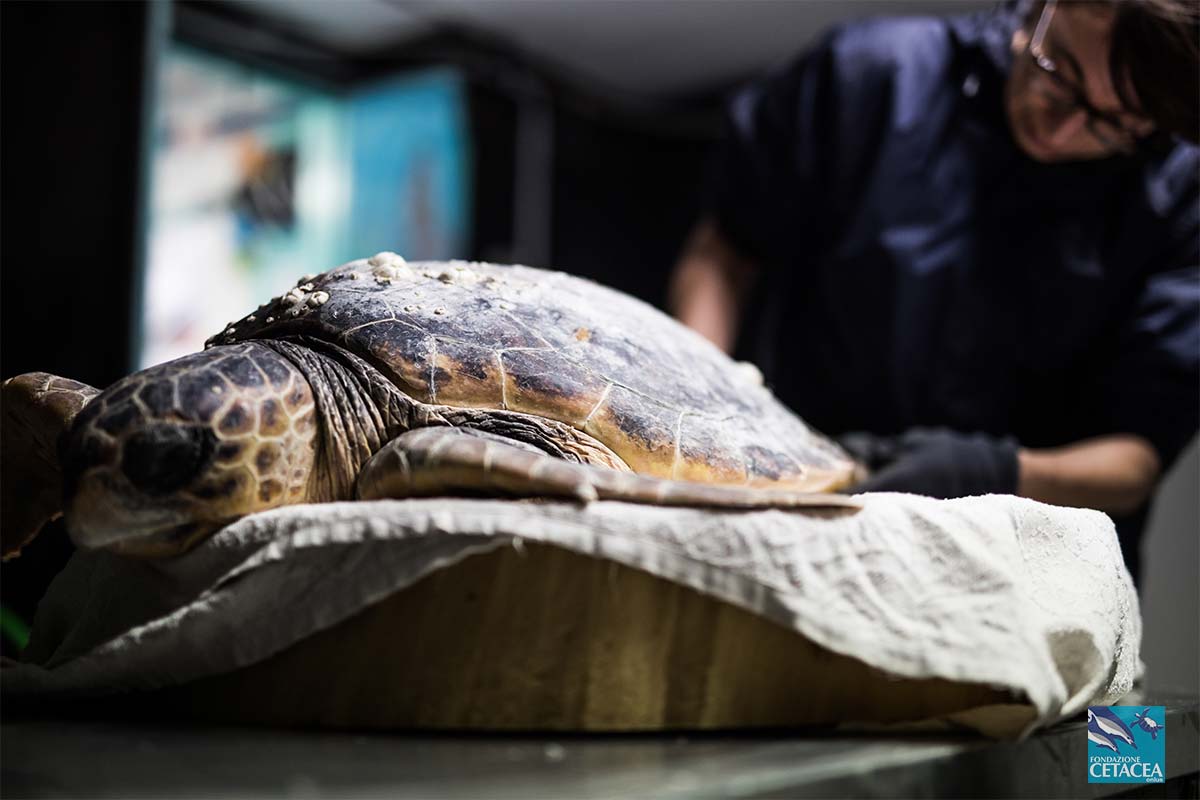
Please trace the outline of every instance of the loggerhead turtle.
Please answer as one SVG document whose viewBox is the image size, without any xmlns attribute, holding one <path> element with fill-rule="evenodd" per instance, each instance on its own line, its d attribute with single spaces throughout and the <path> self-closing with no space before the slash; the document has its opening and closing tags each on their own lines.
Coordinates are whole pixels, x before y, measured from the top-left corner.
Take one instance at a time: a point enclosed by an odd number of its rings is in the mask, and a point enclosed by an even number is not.
<svg viewBox="0 0 1200 800">
<path fill-rule="evenodd" d="M 210 338 L 204 350 L 123 378 L 103 391 L 40 372 L 19 376 L 5 383 L 5 553 L 10 555 L 62 509 L 76 544 L 141 555 L 174 555 L 239 516 L 285 504 L 469 492 L 738 507 L 856 507 L 852 499 L 828 493 L 853 483 L 859 468 L 838 446 L 808 428 L 740 367 L 698 335 L 641 301 L 575 276 L 536 269 L 461 262 L 408 263 L 393 253 L 381 253 L 299 281 L 295 287 Z"/>
</svg>

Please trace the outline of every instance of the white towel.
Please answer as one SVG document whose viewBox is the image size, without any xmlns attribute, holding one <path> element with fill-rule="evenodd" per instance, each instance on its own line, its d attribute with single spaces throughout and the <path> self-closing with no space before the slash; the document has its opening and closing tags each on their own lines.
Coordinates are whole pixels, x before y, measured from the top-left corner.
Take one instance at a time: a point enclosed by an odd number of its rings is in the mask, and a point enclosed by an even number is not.
<svg viewBox="0 0 1200 800">
<path fill-rule="evenodd" d="M 1 677 L 5 692 L 94 693 L 167 686 L 253 664 L 470 554 L 530 539 L 641 569 L 762 615 L 824 646 L 896 675 L 982 683 L 1022 694 L 1037 712 L 1030 730 L 1079 712 L 1089 704 L 1109 704 L 1129 691 L 1140 667 L 1141 622 L 1137 598 L 1110 519 L 1099 512 L 1054 507 L 1014 497 L 991 496 L 942 501 L 902 494 L 864 494 L 860 513 L 826 518 L 800 512 L 664 508 L 605 501 L 587 505 L 496 500 L 432 499 L 293 506 L 252 516 L 232 524 L 183 557 L 162 561 L 129 560 L 103 552 L 77 553 L 53 583 L 36 615 L 31 643 L 20 664 L 6 663 Z"/>
</svg>

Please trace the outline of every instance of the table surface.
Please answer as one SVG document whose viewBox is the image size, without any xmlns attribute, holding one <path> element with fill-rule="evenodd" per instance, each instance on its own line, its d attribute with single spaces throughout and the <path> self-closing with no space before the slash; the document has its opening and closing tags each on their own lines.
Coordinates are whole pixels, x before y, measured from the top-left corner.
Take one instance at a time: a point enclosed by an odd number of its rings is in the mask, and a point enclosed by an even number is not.
<svg viewBox="0 0 1200 800">
<path fill-rule="evenodd" d="M 6 797 L 399 797 L 582 798 L 605 797 L 1098 797 L 1135 787 L 1086 783 L 1086 724 L 1082 718 L 1061 723 L 1020 742 L 999 743 L 972 737 L 807 733 L 520 736 L 504 735 L 371 734 L 190 726 L 97 719 L 44 718 L 23 713 L 0 724 L 0 794 Z M 1167 780 L 1195 773 L 1200 767 L 1200 705 L 1195 695 L 1148 693 L 1126 704 L 1167 706 Z"/>
</svg>

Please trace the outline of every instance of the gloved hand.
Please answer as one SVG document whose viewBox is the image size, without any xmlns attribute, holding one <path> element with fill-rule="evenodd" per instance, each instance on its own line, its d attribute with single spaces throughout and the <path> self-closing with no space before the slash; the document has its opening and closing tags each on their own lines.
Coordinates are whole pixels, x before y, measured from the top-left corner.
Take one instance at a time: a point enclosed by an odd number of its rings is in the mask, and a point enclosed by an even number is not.
<svg viewBox="0 0 1200 800">
<path fill-rule="evenodd" d="M 871 470 L 870 476 L 851 490 L 855 492 L 886 491 L 907 492 L 939 498 L 951 498 L 993 493 L 1012 494 L 1016 492 L 1019 472 L 1016 441 L 1010 438 L 999 438 L 980 433 L 964 434 L 943 428 L 913 428 L 897 436 L 880 436 L 858 432 L 845 434 L 838 439 L 842 446 Z"/>
</svg>

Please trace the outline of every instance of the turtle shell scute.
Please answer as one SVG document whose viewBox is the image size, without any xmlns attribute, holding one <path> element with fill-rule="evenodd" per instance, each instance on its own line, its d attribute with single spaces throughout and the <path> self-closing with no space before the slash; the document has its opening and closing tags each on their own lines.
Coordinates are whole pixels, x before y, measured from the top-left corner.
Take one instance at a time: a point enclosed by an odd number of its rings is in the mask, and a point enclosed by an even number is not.
<svg viewBox="0 0 1200 800">
<path fill-rule="evenodd" d="M 732 483 L 830 489 L 850 483 L 856 465 L 835 443 L 813 432 L 734 362 L 697 334 L 639 300 L 578 277 L 524 267 L 461 262 L 405 262 L 392 254 L 378 254 L 315 276 L 304 276 L 294 287 L 214 337 L 215 344 L 302 335 L 331 342 L 370 362 L 401 390 L 419 402 L 466 407 L 507 409 L 556 419 L 595 436 L 637 470 L 650 474 Z M 235 384 L 241 372 L 222 372 Z"/>
</svg>

